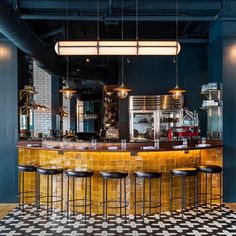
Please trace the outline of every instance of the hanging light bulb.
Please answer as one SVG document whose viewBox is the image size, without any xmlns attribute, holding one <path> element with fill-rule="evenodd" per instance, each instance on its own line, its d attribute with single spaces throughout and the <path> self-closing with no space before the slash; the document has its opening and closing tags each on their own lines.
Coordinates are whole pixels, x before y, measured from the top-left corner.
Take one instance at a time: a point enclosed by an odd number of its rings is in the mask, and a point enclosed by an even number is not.
<svg viewBox="0 0 236 236">
<path fill-rule="evenodd" d="M 65 88 L 64 88 L 58 91 L 61 92 L 62 92 L 65 98 L 66 99 L 70 100 L 72 97 L 77 91 L 73 89 L 67 87 Z"/>
<path fill-rule="evenodd" d="M 63 93 L 63 94 L 65 98 L 66 99 L 70 100 L 72 97 L 77 91 L 68 87 L 69 71 L 69 67 L 68 63 L 69 63 L 68 59 L 68 55 L 66 58 L 67 62 L 66 64 L 67 74 L 66 83 L 66 87 L 58 91 L 62 93 Z M 68 32 L 69 28 L 68 21 L 68 0 L 66 2 L 66 13 L 67 17 L 66 28 L 67 29 L 66 36 L 68 42 Z"/>
<path fill-rule="evenodd" d="M 118 88 L 117 88 L 113 90 L 117 91 L 117 94 L 120 99 L 125 99 L 128 95 L 129 92 L 132 91 L 131 89 L 127 88 L 124 84 L 124 57 L 122 54 L 122 61 L 121 76 L 122 83 L 121 84 Z M 124 36 L 123 29 L 123 21 L 124 23 L 123 17 L 124 13 L 123 15 L 123 8 L 124 10 L 123 4 L 123 0 L 122 1 L 122 42 L 123 40 L 123 34 Z"/>
<path fill-rule="evenodd" d="M 178 54 L 176 51 L 176 56 L 174 62 L 176 66 L 176 85 L 174 89 L 169 90 L 169 94 L 170 93 L 172 94 L 172 98 L 176 100 L 180 100 L 182 97 L 184 92 L 185 94 L 186 90 L 183 89 L 178 86 Z M 176 43 L 178 43 L 178 0 L 176 0 Z"/>
<path fill-rule="evenodd" d="M 173 99 L 177 100 L 181 99 L 181 98 L 186 91 L 186 90 L 179 88 L 177 84 L 176 87 L 168 92 L 171 93 L 173 98 Z"/>
<path fill-rule="evenodd" d="M 119 87 L 114 89 L 116 92 L 117 90 L 117 94 L 120 99 L 125 99 L 128 95 L 129 92 L 132 91 L 131 89 L 127 88 L 124 84 L 123 82 Z"/>
</svg>

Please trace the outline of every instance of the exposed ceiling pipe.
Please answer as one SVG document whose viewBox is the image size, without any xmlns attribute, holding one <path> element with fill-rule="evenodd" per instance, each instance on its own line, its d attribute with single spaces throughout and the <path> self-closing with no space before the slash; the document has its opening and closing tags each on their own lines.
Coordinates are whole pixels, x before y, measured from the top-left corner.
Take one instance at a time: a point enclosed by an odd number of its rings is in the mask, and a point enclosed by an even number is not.
<svg viewBox="0 0 236 236">
<path fill-rule="evenodd" d="M 69 15 L 68 17 L 64 15 L 52 14 L 24 14 L 20 17 L 24 20 L 48 20 L 59 21 L 63 20 L 76 21 L 95 21 L 97 20 L 97 16 L 85 15 Z M 175 21 L 175 16 L 168 16 L 164 15 L 166 16 L 139 16 L 139 21 L 143 21 L 162 22 L 166 22 Z M 186 15 L 179 16 L 179 21 L 196 21 L 194 22 L 211 21 L 216 20 L 216 16 L 218 16 L 218 13 L 217 15 L 211 16 L 184 16 Z M 121 21 L 121 16 L 101 16 L 100 15 L 99 20 L 103 22 L 116 21 Z M 135 21 L 135 16 L 124 16 L 124 21 Z"/>
<path fill-rule="evenodd" d="M 0 0 L 0 32 L 4 35 L 17 46 L 17 47 L 37 61 L 37 64 L 43 69 L 50 73 L 61 77 L 65 77 L 66 71 L 66 61 L 63 57 L 59 57 L 54 51 L 49 49 L 47 45 L 37 36 L 23 20 L 21 20 L 21 15 L 8 4 L 6 0 Z M 113 72 L 113 68 L 105 66 L 98 66 L 86 65 L 86 66 L 75 64 L 70 64 L 69 77 L 90 80 L 99 80 L 105 83 L 109 82 L 113 83 L 115 78 L 114 73 L 111 77 L 107 73 L 107 69 Z"/>
</svg>

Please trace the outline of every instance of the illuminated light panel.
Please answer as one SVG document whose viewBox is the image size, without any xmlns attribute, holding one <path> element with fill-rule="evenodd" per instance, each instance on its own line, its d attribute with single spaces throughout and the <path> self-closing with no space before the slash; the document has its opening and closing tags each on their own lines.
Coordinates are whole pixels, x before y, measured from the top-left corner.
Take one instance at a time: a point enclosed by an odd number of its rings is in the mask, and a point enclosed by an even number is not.
<svg viewBox="0 0 236 236">
<path fill-rule="evenodd" d="M 58 55 L 70 56 L 77 55 L 176 55 L 180 52 L 181 46 L 177 41 L 58 41 L 55 46 L 55 50 Z"/>
</svg>

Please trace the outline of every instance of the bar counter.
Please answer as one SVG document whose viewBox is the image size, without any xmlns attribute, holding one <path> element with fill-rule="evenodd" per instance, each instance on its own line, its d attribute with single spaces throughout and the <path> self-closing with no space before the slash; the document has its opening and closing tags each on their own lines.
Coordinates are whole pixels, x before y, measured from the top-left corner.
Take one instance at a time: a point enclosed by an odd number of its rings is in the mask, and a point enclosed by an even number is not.
<svg viewBox="0 0 236 236">
<path fill-rule="evenodd" d="M 65 168 L 86 168 L 91 169 L 95 172 L 92 181 L 92 212 L 100 214 L 102 211 L 100 204 L 103 195 L 102 186 L 102 179 L 99 173 L 102 170 L 125 170 L 129 172 L 127 180 L 127 201 L 130 203 L 126 213 L 133 213 L 134 185 L 134 180 L 133 173 L 138 170 L 149 171 L 158 171 L 162 172 L 162 211 L 169 211 L 169 172 L 172 168 L 179 167 L 195 167 L 207 164 L 222 166 L 222 155 L 223 147 L 221 141 L 206 141 L 212 146 L 204 147 L 195 147 L 196 142 L 189 142 L 189 147 L 184 149 L 173 149 L 174 145 L 181 144 L 178 142 L 161 142 L 159 150 L 145 150 L 140 148 L 147 146 L 153 146 L 153 143 L 127 143 L 127 150 L 120 150 L 120 143 L 97 143 L 97 150 L 90 150 L 90 142 L 66 143 L 60 142 L 48 141 L 46 146 L 36 142 L 25 142 L 18 143 L 19 160 L 19 164 L 34 164 L 40 166 L 50 165 L 55 166 L 61 166 Z M 109 195 L 108 196 L 109 200 L 119 198 L 119 184 L 114 180 L 110 180 L 108 186 Z M 187 178 L 187 198 L 193 198 L 194 194 L 194 178 Z M 34 188 L 35 181 L 34 174 L 27 173 L 25 177 L 26 188 Z M 82 180 L 76 180 L 76 198 L 82 198 L 84 181 Z M 180 178 L 174 178 L 173 183 L 173 192 L 175 197 L 180 194 Z M 158 201 L 158 182 L 152 181 L 152 200 Z M 218 175 L 213 175 L 213 193 L 219 193 L 220 182 Z M 203 192 L 205 185 L 205 177 L 199 176 L 199 190 Z M 137 196 L 139 200 L 142 196 L 141 181 L 137 180 Z M 41 192 L 45 192 L 45 187 L 46 179 L 41 178 Z M 180 201 L 173 201 L 173 209 L 180 209 Z M 55 177 L 54 192 L 60 192 L 60 185 L 56 186 L 57 179 Z M 64 198 L 66 197 L 67 185 L 66 177 L 64 177 Z M 108 150 L 108 146 L 117 147 L 117 150 Z M 148 199 L 148 190 L 146 192 L 146 199 Z M 112 209 L 113 214 L 117 212 Z M 79 211 L 83 209 L 76 209 Z"/>
</svg>

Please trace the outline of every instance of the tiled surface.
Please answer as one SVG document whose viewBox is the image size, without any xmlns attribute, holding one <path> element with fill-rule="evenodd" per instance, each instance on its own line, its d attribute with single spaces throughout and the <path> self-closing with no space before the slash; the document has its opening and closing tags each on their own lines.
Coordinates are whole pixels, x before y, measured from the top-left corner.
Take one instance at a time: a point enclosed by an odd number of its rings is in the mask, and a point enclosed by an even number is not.
<svg viewBox="0 0 236 236">
<path fill-rule="evenodd" d="M 55 211 L 52 216 L 47 219 L 45 210 L 42 210 L 37 216 L 36 209 L 28 206 L 24 212 L 17 208 L 15 209 L 0 222 L 0 235 L 9 236 L 17 235 L 22 236 L 31 235 L 44 236 L 48 235 L 67 236 L 89 236 L 87 235 L 108 236 L 124 235 L 131 236 L 162 235 L 166 236 L 173 235 L 194 235 L 198 236 L 205 235 L 224 235 L 229 236 L 236 235 L 236 213 L 224 206 L 220 212 L 219 207 L 213 209 L 211 214 L 208 209 L 199 207 L 197 217 L 194 210 L 188 209 L 183 218 L 179 212 L 173 212 L 172 216 L 169 212 L 164 212 L 160 220 L 158 215 L 145 216 L 144 223 L 142 220 L 141 215 L 138 215 L 136 222 L 133 215 L 129 215 L 127 222 L 115 215 L 109 215 L 107 222 L 104 222 L 102 216 L 93 214 L 91 218 L 85 222 L 83 216 L 79 214 L 72 216 L 67 220 L 65 214 L 62 215 Z"/>
<path fill-rule="evenodd" d="M 188 166 L 195 167 L 201 164 L 215 164 L 222 165 L 222 148 L 215 148 L 204 150 L 192 150 L 187 152 L 181 151 L 145 152 L 141 152 L 135 156 L 131 156 L 129 152 L 65 152 L 64 154 L 60 154 L 56 151 L 44 150 L 39 150 L 19 148 L 19 163 L 31 163 L 39 165 L 51 165 L 62 166 L 66 168 L 83 167 L 92 169 L 95 173 L 92 179 L 92 193 L 93 207 L 92 212 L 100 214 L 102 213 L 102 209 L 99 204 L 102 200 L 102 180 L 99 174 L 99 170 L 126 170 L 129 172 L 129 176 L 126 181 L 127 185 L 127 199 L 130 204 L 128 208 L 128 213 L 133 213 L 134 184 L 133 172 L 137 170 L 154 170 L 162 172 L 162 210 L 165 211 L 169 209 L 169 172 L 171 168 L 178 167 L 184 167 Z M 109 190 L 109 199 L 119 198 L 119 184 L 114 180 L 109 181 L 108 192 Z M 194 178 L 187 179 L 187 197 L 193 199 L 194 193 Z M 83 198 L 83 191 L 84 182 L 80 180 L 76 180 L 76 194 L 76 198 Z M 157 192 L 159 189 L 158 182 L 152 181 L 152 200 L 158 201 L 158 196 Z M 174 178 L 173 183 L 173 191 L 175 196 L 180 195 L 180 183 L 179 178 Z M 27 188 L 34 188 L 34 175 L 28 173 L 25 179 Z M 60 179 L 58 177 L 54 179 L 54 194 L 60 194 Z M 213 189 L 214 193 L 219 192 L 219 177 L 213 177 Z M 141 186 L 142 188 L 142 181 L 137 181 L 138 198 L 140 199 L 142 195 Z M 45 179 L 41 178 L 41 192 L 45 192 Z M 175 201 L 173 205 L 173 209 L 180 209 L 179 201 Z M 67 189 L 66 180 L 64 176 L 64 199 L 66 196 Z M 204 179 L 200 177 L 202 184 L 204 184 Z M 146 199 L 148 199 L 148 192 L 146 190 Z M 117 212 L 113 210 L 112 213 L 119 213 Z M 148 190 L 148 183 L 146 184 L 147 190 Z"/>
</svg>

